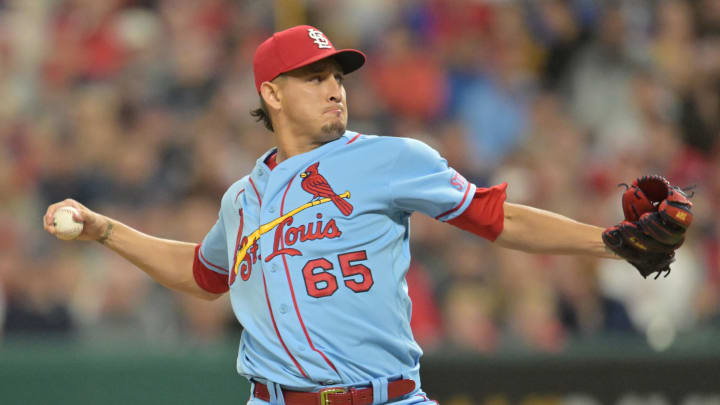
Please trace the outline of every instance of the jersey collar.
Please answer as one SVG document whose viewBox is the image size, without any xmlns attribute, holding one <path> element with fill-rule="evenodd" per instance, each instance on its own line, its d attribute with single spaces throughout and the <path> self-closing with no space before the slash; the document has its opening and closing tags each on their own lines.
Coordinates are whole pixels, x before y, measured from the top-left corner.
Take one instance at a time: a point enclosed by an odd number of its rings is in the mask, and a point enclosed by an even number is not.
<svg viewBox="0 0 720 405">
<path fill-rule="evenodd" d="M 268 173 L 280 165 L 285 165 L 286 162 L 295 161 L 302 161 L 313 155 L 324 153 L 328 149 L 336 147 L 338 145 L 342 145 L 347 144 L 349 140 L 353 138 L 358 133 L 351 131 L 346 131 L 342 136 L 335 140 L 327 143 L 310 151 L 294 156 L 279 163 L 276 162 L 277 148 L 276 146 L 263 153 L 256 163 L 256 167 L 266 170 Z"/>
<path fill-rule="evenodd" d="M 265 165 L 271 170 L 273 170 L 277 165 L 278 164 L 276 160 L 277 156 L 277 149 L 274 149 L 264 160 Z"/>
</svg>

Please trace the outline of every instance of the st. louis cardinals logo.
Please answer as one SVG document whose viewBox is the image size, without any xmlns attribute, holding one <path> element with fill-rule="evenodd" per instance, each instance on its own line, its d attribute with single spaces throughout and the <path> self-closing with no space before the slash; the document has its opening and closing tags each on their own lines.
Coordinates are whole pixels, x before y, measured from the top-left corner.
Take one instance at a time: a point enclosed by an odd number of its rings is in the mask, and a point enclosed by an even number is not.
<svg viewBox="0 0 720 405">
<path fill-rule="evenodd" d="M 264 234 L 275 229 L 273 252 L 264 258 L 267 263 L 276 256 L 286 254 L 292 256 L 303 255 L 299 250 L 289 247 L 298 242 L 303 242 L 327 238 L 332 239 L 343 235 L 333 218 L 324 224 L 322 213 L 316 215 L 317 221 L 311 222 L 294 227 L 292 225 L 294 215 L 309 208 L 325 203 L 332 202 L 343 215 L 348 216 L 352 213 L 354 208 L 346 199 L 350 199 L 350 192 L 346 191 L 339 195 L 334 192 L 325 178 L 318 171 L 319 161 L 309 166 L 301 175 L 301 188 L 312 195 L 311 201 L 296 208 L 274 220 L 262 225 L 249 235 L 241 238 L 243 227 L 244 218 L 242 210 L 239 211 L 240 217 L 240 226 L 236 243 L 236 256 L 230 276 L 230 285 L 234 282 L 238 274 L 244 280 L 248 280 L 251 274 L 253 264 L 259 259 L 257 240 Z"/>
<path fill-rule="evenodd" d="M 324 198 L 329 198 L 340 211 L 343 215 L 348 216 L 352 213 L 353 209 L 352 205 L 340 196 L 335 193 L 330 186 L 327 181 L 318 171 L 319 162 L 317 162 L 307 168 L 300 176 L 302 179 L 301 185 L 302 189 L 313 195 L 313 199 Z"/>
<path fill-rule="evenodd" d="M 318 48 L 332 49 L 332 46 L 326 36 L 322 32 L 317 30 L 313 28 L 309 28 L 308 31 L 309 37 L 314 40 L 314 43 L 317 44 Z"/>
</svg>

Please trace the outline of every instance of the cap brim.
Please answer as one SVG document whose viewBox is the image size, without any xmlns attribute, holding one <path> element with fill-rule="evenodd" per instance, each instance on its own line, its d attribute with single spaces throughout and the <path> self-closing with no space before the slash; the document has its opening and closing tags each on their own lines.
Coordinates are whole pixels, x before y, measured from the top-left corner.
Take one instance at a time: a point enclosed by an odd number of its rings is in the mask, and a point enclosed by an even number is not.
<svg viewBox="0 0 720 405">
<path fill-rule="evenodd" d="M 344 74 L 348 74 L 358 69 L 364 65 L 366 59 L 365 55 L 361 52 L 353 49 L 343 49 L 332 55 L 338 62 L 342 68 Z"/>
</svg>

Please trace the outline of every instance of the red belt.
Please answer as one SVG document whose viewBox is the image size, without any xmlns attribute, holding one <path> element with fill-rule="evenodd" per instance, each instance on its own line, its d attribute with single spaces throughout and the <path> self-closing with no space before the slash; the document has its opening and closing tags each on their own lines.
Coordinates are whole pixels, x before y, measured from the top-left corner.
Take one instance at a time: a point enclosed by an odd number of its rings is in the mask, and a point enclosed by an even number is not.
<svg viewBox="0 0 720 405">
<path fill-rule="evenodd" d="M 360 389 L 352 388 L 332 387 L 323 389 L 317 392 L 310 392 L 292 391 L 283 389 L 283 396 L 286 405 L 369 405 L 373 403 L 373 388 L 366 388 Z M 388 401 L 407 394 L 413 391 L 416 383 L 412 380 L 397 380 L 388 383 L 387 387 L 388 397 Z M 253 394 L 255 397 L 267 402 L 271 399 L 267 386 L 256 381 Z"/>
</svg>

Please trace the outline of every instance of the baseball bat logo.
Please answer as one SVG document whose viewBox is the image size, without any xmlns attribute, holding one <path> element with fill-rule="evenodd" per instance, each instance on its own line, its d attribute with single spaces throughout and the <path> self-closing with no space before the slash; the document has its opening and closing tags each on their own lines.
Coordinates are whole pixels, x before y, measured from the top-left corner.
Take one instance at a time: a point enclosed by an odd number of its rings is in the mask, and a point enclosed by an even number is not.
<svg viewBox="0 0 720 405">
<path fill-rule="evenodd" d="M 333 218 L 324 225 L 322 220 L 322 214 L 318 214 L 319 221 L 296 227 L 285 227 L 292 224 L 293 216 L 300 212 L 312 207 L 334 201 L 330 198 L 321 198 L 304 204 L 270 222 L 263 225 L 249 235 L 241 238 L 236 244 L 236 257 L 230 276 L 230 285 L 234 282 L 238 273 L 245 282 L 250 278 L 252 266 L 258 259 L 258 247 L 257 242 L 262 235 L 275 229 L 274 252 L 265 258 L 266 262 L 278 255 L 285 254 L 293 256 L 302 254 L 297 249 L 280 246 L 284 244 L 290 246 L 299 241 L 315 240 L 327 238 L 335 238 L 343 235 Z M 337 197 L 343 199 L 350 198 L 350 192 L 347 191 Z M 240 236 L 242 232 L 242 213 L 241 218 Z"/>
</svg>

